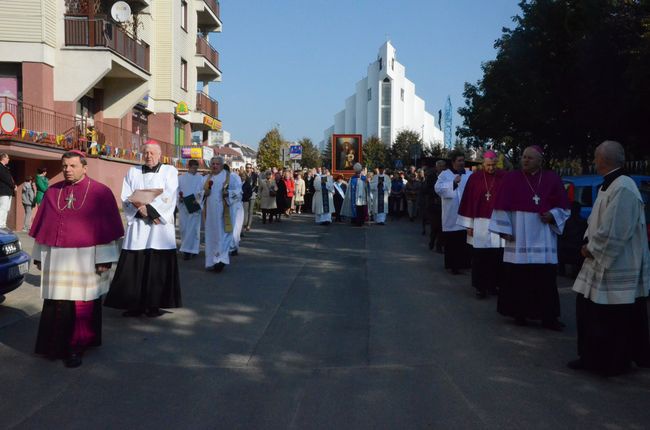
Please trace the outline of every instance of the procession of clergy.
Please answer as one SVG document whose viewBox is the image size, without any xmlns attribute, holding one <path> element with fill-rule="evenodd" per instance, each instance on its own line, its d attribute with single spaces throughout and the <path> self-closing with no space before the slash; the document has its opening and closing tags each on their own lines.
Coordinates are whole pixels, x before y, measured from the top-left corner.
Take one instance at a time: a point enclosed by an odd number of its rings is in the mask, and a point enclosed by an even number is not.
<svg viewBox="0 0 650 430">
<path fill-rule="evenodd" d="M 211 159 L 209 176 L 197 175 L 197 165 L 189 165 L 189 171 L 179 177 L 176 168 L 160 163 L 161 147 L 153 141 L 143 149 L 144 165 L 132 167 L 124 178 L 121 200 L 126 220 L 126 232 L 110 189 L 86 176 L 87 164 L 84 153 L 72 151 L 62 155 L 63 180 L 49 188 L 29 234 L 36 240 L 33 251 L 34 264 L 42 271 L 41 289 L 44 300 L 35 352 L 53 359 L 62 358 L 67 367 L 78 367 L 85 349 L 101 344 L 101 313 L 103 296 L 105 306 L 124 310 L 124 317 L 161 316 L 161 309 L 181 307 L 174 211 L 178 207 L 181 236 L 180 250 L 188 259 L 199 254 L 201 215 L 205 211 L 205 268 L 220 273 L 238 250 L 245 213 L 242 201 L 242 182 L 238 174 L 231 174 L 221 157 Z M 556 281 L 557 257 L 557 236 L 561 234 L 569 215 L 567 194 L 560 178 L 554 172 L 542 170 L 543 151 L 533 145 L 524 150 L 520 170 L 506 172 L 496 169 L 497 155 L 490 150 L 483 154 L 483 168 L 475 173 L 465 170 L 463 153 L 451 153 L 451 168 L 440 173 L 434 191 L 441 197 L 446 267 L 453 275 L 468 267 L 472 267 L 472 283 L 480 297 L 498 293 L 497 311 L 524 326 L 537 319 L 546 329 L 561 330 L 559 298 Z M 579 359 L 570 362 L 568 366 L 614 376 L 626 370 L 631 362 L 643 367 L 650 366 L 650 347 L 646 301 L 650 284 L 650 263 L 642 198 L 634 182 L 621 170 L 626 158 L 621 144 L 607 140 L 595 150 L 595 165 L 604 182 L 594 206 L 582 251 L 585 262 L 576 281 Z M 381 170 L 369 180 L 358 162 L 344 194 L 341 212 L 357 226 L 362 226 L 371 214 L 377 224 L 385 225 L 391 181 Z M 315 176 L 312 206 L 316 223 L 329 224 L 334 210 L 333 193 L 342 192 L 326 171 Z"/>
</svg>

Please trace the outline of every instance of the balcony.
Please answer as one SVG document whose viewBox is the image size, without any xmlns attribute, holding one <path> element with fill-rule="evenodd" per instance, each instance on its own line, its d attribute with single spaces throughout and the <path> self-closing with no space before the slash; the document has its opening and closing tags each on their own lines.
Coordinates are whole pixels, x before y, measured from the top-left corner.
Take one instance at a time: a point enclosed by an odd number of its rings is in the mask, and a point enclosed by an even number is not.
<svg viewBox="0 0 650 430">
<path fill-rule="evenodd" d="M 198 28 L 205 32 L 221 32 L 222 24 L 220 18 L 220 5 L 218 0 L 203 0 L 202 5 L 198 2 L 197 13 L 197 20 Z"/>
<path fill-rule="evenodd" d="M 198 75 L 200 80 L 213 80 L 221 77 L 221 72 L 219 69 L 219 54 L 217 50 L 213 48 L 205 37 L 197 36 L 196 47 L 197 52 L 196 55 L 204 58 L 206 61 L 198 63 L 197 67 L 198 69 Z"/>
<path fill-rule="evenodd" d="M 202 92 L 197 92 L 196 110 L 204 113 L 210 116 L 215 119 L 218 119 L 218 102 L 209 96 Z"/>
<path fill-rule="evenodd" d="M 146 141 L 144 137 L 125 129 L 97 121 L 92 121 L 85 117 L 64 115 L 54 111 L 25 103 L 21 101 L 7 97 L 0 97 L 0 111 L 7 111 L 12 113 L 17 121 L 17 130 L 14 135 L 0 135 L 0 141 L 20 142 L 37 146 L 66 150 L 78 149 L 87 152 L 90 156 L 124 160 L 136 163 L 141 161 L 141 145 Z M 172 163 L 172 158 L 176 156 L 176 147 L 171 143 L 159 141 L 165 162 Z"/>
<path fill-rule="evenodd" d="M 95 47 L 106 48 L 110 50 L 137 67 L 147 72 L 150 72 L 150 59 L 149 46 L 145 43 L 134 39 L 121 29 L 115 25 L 103 19 L 90 19 L 86 16 L 72 16 L 68 15 L 64 17 L 65 25 L 65 46 L 71 46 L 95 48 Z"/>
</svg>

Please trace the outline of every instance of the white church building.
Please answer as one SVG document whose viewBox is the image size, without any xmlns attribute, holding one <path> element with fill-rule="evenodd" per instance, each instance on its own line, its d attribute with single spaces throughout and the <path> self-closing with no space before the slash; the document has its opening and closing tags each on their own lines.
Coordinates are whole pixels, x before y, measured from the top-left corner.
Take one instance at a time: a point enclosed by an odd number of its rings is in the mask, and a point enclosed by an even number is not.
<svg viewBox="0 0 650 430">
<path fill-rule="evenodd" d="M 405 67 L 396 60 L 396 49 L 387 41 L 379 50 L 377 60 L 368 66 L 366 77 L 357 82 L 355 93 L 345 100 L 345 109 L 337 113 L 334 118 L 334 125 L 324 131 L 324 139 L 321 143 L 322 149 L 331 139 L 332 134 L 362 134 L 364 140 L 373 135 L 379 137 L 386 144 L 391 145 L 401 130 L 411 130 L 421 135 L 425 146 L 442 145 L 444 141 L 443 131 L 436 125 L 434 116 L 425 110 L 425 101 L 416 95 L 415 84 L 406 78 Z"/>
</svg>

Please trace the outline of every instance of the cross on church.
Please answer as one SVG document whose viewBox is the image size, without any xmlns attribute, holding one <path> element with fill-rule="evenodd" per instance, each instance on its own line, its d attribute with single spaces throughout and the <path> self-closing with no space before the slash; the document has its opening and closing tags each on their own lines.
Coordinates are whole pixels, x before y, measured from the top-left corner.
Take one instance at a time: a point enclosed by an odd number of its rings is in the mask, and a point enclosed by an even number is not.
<svg viewBox="0 0 650 430">
<path fill-rule="evenodd" d="M 71 194 L 66 198 L 67 204 L 66 208 L 69 209 L 73 208 L 74 201 L 76 201 L 73 194 Z"/>
<path fill-rule="evenodd" d="M 541 199 L 536 193 L 533 198 L 534 201 L 536 205 L 539 205 L 539 202 Z"/>
</svg>

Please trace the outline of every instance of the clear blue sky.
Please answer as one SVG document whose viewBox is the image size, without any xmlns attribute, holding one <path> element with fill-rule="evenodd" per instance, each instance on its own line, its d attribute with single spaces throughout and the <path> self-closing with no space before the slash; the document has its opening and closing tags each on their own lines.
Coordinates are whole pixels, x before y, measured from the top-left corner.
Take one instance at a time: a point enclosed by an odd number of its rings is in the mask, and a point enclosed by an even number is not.
<svg viewBox="0 0 650 430">
<path fill-rule="evenodd" d="M 462 92 L 465 81 L 474 82 L 481 77 L 481 63 L 495 58 L 494 41 L 499 38 L 503 27 L 512 27 L 512 17 L 520 12 L 516 0 L 221 0 L 221 15 L 224 32 L 211 36 L 211 42 L 219 52 L 223 81 L 211 85 L 210 92 L 220 103 L 220 118 L 233 139 L 255 147 L 268 130 L 278 124 L 285 139 L 294 140 L 309 136 L 316 145 L 322 139 L 323 130 L 333 124 L 333 115 L 344 108 L 344 100 L 354 92 L 356 82 L 365 76 L 368 64 L 375 60 L 379 47 L 389 38 L 397 51 L 397 60 L 405 66 L 407 77 L 416 84 L 416 93 L 425 100 L 427 110 L 436 116 L 439 109 L 443 109 L 447 95 L 451 96 L 454 112 L 454 132 L 462 118 L 455 112 L 463 103 Z"/>
</svg>

